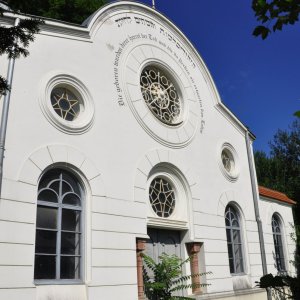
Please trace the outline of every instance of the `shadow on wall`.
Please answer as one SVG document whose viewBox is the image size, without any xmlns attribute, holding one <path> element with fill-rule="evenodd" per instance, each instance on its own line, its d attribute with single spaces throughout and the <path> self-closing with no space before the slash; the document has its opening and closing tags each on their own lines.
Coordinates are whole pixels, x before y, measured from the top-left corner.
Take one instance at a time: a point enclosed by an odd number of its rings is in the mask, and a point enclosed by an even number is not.
<svg viewBox="0 0 300 300">
<path fill-rule="evenodd" d="M 248 276 L 249 275 L 243 275 L 241 276 L 234 276 L 233 279 L 233 289 L 236 290 L 244 289 L 248 289 L 252 288 L 250 280 Z"/>
<path fill-rule="evenodd" d="M 37 295 L 36 300 L 87 300 L 86 286 L 84 285 L 49 285 L 51 286 L 46 285 L 44 286 L 37 286 Z"/>
</svg>

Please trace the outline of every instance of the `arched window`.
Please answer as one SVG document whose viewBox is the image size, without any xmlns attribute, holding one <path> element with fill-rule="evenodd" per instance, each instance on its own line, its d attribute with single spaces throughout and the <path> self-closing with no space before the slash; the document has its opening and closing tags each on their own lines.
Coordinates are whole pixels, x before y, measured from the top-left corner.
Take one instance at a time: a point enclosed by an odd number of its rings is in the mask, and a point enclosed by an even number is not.
<svg viewBox="0 0 300 300">
<path fill-rule="evenodd" d="M 235 208 L 231 206 L 227 206 L 225 213 L 225 220 L 226 228 L 227 242 L 229 262 L 230 269 L 230 273 L 235 274 L 244 272 L 243 250 L 242 247 L 241 232 L 240 221 L 239 216 Z"/>
<path fill-rule="evenodd" d="M 174 188 L 173 184 L 164 178 L 162 177 L 157 177 L 152 180 L 152 181 L 149 188 L 149 199 L 153 210 L 156 214 L 157 216 L 161 217 L 166 218 L 170 217 L 174 210 L 176 201 Z"/>
<path fill-rule="evenodd" d="M 275 250 L 275 254 L 276 266 L 278 271 L 286 271 L 285 264 L 282 237 L 281 222 L 278 216 L 277 215 L 273 215 L 272 218 L 272 226 L 273 238 Z"/>
<path fill-rule="evenodd" d="M 34 277 L 36 280 L 45 279 L 59 280 L 63 279 L 76 280 L 80 280 L 82 269 L 81 265 L 82 261 L 82 189 L 77 179 L 70 173 L 61 169 L 53 169 L 44 174 L 39 184 L 37 204 L 36 232 L 35 255 L 35 264 Z"/>
</svg>

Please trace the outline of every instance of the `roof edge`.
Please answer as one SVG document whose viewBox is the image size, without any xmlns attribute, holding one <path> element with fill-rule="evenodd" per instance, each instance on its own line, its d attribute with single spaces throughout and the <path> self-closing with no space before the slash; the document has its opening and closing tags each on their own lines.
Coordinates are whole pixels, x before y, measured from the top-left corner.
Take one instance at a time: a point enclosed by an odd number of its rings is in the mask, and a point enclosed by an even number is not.
<svg viewBox="0 0 300 300">
<path fill-rule="evenodd" d="M 267 188 L 263 186 L 258 186 L 259 194 L 259 195 L 267 198 L 271 200 L 274 200 L 285 203 L 286 204 L 293 205 L 297 204 L 297 202 L 291 199 L 285 194 L 281 192 L 271 189 Z"/>
</svg>

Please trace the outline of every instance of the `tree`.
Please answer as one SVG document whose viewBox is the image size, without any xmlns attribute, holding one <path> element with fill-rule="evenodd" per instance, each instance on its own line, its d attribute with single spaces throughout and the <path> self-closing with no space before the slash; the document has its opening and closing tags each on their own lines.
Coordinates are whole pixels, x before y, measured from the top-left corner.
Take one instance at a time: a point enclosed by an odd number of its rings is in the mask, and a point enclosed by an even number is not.
<svg viewBox="0 0 300 300">
<path fill-rule="evenodd" d="M 258 287 L 266 289 L 271 288 L 272 288 L 272 299 L 295 299 L 295 300 L 299 299 L 299 289 L 300 287 L 296 278 L 286 275 L 280 275 L 274 276 L 271 274 L 267 274 L 261 277 L 259 282 L 256 282 Z"/>
<path fill-rule="evenodd" d="M 190 260 L 190 258 L 184 261 L 183 261 L 175 255 L 168 255 L 164 253 L 159 257 L 160 263 L 155 263 L 153 259 L 146 255 L 141 253 L 145 265 L 143 275 L 144 280 L 145 294 L 149 300 L 189 300 L 193 298 L 182 296 L 178 296 L 174 295 L 177 291 L 181 291 L 188 288 L 199 287 L 199 286 L 203 287 L 209 284 L 200 284 L 198 285 L 188 282 L 194 277 L 210 273 L 205 273 L 190 275 L 182 276 L 182 266 Z M 152 277 L 149 273 L 153 273 L 153 279 Z"/>
<path fill-rule="evenodd" d="M 104 0 L 25 0 L 7 0 L 8 5 L 13 9 L 21 11 L 23 13 L 39 16 L 57 19 L 59 20 L 76 23 L 81 23 L 88 17 L 108 1 Z"/>
<path fill-rule="evenodd" d="M 7 5 L 0 5 L 0 16 L 2 16 L 4 11 L 8 10 L 12 12 L 18 12 L 44 17 L 54 18 L 64 21 L 79 23 L 83 21 L 106 2 L 106 0 L 25 0 L 7 0 Z M 34 41 L 35 34 L 39 32 L 39 26 L 43 23 L 42 19 L 34 18 L 26 19 L 20 21 L 19 25 L 7 28 L 0 25 L 0 55 L 7 54 L 9 58 L 17 58 L 21 56 L 25 57 L 29 55 L 27 48 L 30 42 Z M 0 96 L 5 94 L 10 88 L 5 78 L 0 75 Z"/>
<path fill-rule="evenodd" d="M 41 21 L 37 19 L 22 19 L 18 25 L 10 27 L 6 27 L 0 26 L 0 55 L 6 54 L 10 58 L 17 58 L 21 56 L 26 57 L 29 53 L 26 49 L 30 42 L 34 40 L 34 36 L 39 30 L 39 26 L 41 23 Z M 0 96 L 5 94 L 10 88 L 5 78 L 0 75 Z M 5 9 L 0 6 L 0 16 L 2 16 Z"/>
<path fill-rule="evenodd" d="M 261 36 L 263 39 L 267 38 L 269 34 L 273 31 L 274 32 L 282 29 L 283 26 L 291 24 L 292 25 L 299 21 L 300 5 L 300 0 L 252 0 L 252 9 L 254 10 L 256 18 L 262 25 L 257 26 L 253 31 L 253 35 L 257 36 Z"/>
<path fill-rule="evenodd" d="M 254 154 L 257 171 L 257 176 L 259 184 L 281 191 L 287 194 L 288 196 L 296 201 L 300 201 L 300 124 L 300 120 L 296 119 L 290 126 L 289 130 L 278 130 L 270 144 L 270 154 L 269 158 L 263 151 L 258 151 Z"/>
<path fill-rule="evenodd" d="M 294 208 L 295 230 L 295 234 L 293 237 L 296 243 L 296 251 L 294 260 L 297 271 L 297 278 L 280 276 L 284 283 L 288 284 L 296 298 L 293 299 L 300 299 L 300 292 L 298 287 L 300 286 L 300 214 L 300 119 L 296 119 L 291 125 L 288 130 L 278 130 L 270 144 L 270 154 L 269 158 L 263 151 L 257 151 L 254 156 L 255 160 L 258 180 L 259 184 L 285 193 L 291 198 L 297 202 Z M 278 283 L 277 276 L 274 280 L 270 276 L 266 279 L 271 279 L 273 280 L 267 281 L 272 285 Z M 277 287 L 281 288 L 278 284 Z"/>
</svg>

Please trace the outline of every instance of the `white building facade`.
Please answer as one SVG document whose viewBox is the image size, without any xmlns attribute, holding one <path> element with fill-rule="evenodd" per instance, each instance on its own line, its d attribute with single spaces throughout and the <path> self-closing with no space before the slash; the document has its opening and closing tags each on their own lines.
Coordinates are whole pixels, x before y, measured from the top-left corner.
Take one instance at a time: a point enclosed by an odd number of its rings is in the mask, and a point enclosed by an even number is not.
<svg viewBox="0 0 300 300">
<path fill-rule="evenodd" d="M 253 163 L 251 144 L 254 138 L 247 129 L 222 103 L 211 76 L 199 54 L 179 29 L 160 13 L 144 5 L 132 2 L 122 1 L 105 6 L 89 18 L 82 27 L 47 19 L 35 41 L 29 47 L 30 57 L 16 61 L 14 72 L 5 152 L 3 185 L 0 206 L 0 299 L 50 300 L 142 299 L 141 267 L 138 254 L 143 250 L 156 259 L 163 251 L 184 258 L 195 252 L 194 267 L 184 269 L 184 273 L 209 271 L 213 273 L 199 278 L 210 286 L 185 292 L 197 299 L 266 299 L 265 292 L 254 287 L 263 273 L 259 238 L 253 200 L 258 194 L 258 187 L 251 177 L 249 168 Z M 294 272 L 288 261 L 293 258 L 294 245 L 289 236 L 293 220 L 291 206 L 293 202 L 283 202 L 274 196 L 260 198 L 259 205 L 263 227 L 269 272 L 285 271 Z M 1 25 L 11 26 L 16 16 L 8 14 L 1 19 Z M 9 62 L 3 55 L 0 59 L 1 73 L 5 76 Z M 274 228 L 280 228 L 281 238 L 272 231 L 272 223 Z M 245 142 L 250 135 L 250 148 Z"/>
</svg>

